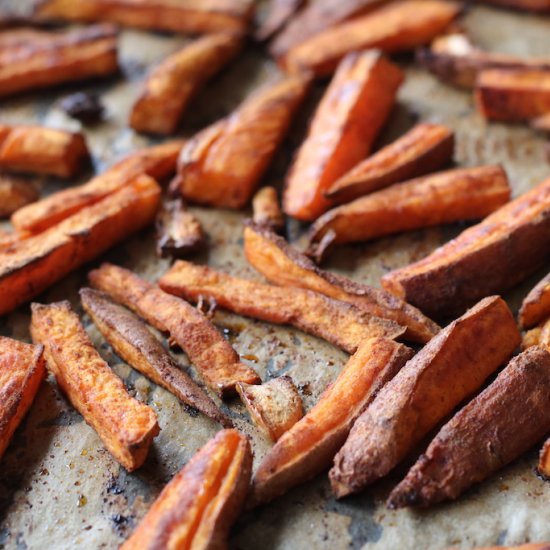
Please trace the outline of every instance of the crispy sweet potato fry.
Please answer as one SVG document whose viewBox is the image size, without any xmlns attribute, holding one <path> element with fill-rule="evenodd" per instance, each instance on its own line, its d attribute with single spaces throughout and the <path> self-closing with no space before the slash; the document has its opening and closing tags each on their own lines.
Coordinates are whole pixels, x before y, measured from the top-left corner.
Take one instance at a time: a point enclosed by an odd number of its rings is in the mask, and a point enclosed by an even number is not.
<svg viewBox="0 0 550 550">
<path fill-rule="evenodd" d="M 309 88 L 309 77 L 302 75 L 298 75 L 285 78 L 274 84 L 263 88 L 250 97 L 231 115 L 200 132 L 183 147 L 179 160 L 177 177 L 173 184 L 173 188 L 178 188 L 183 197 L 193 202 L 215 206 L 240 209 L 248 203 L 275 152 L 285 135 L 294 114 L 304 98 Z"/>
<path fill-rule="evenodd" d="M 206 266 L 202 266 L 178 260 L 159 282 L 160 287 L 167 292 L 183 297 L 188 300 L 197 301 L 201 297 L 212 298 L 220 306 L 238 314 L 277 324 L 289 324 L 309 333 L 324 339 L 349 353 L 354 353 L 363 340 L 374 337 L 396 338 L 405 332 L 405 328 L 392 321 L 372 316 L 351 305 L 328 298 L 315 292 L 298 288 L 283 288 L 234 277 Z"/>
<path fill-rule="evenodd" d="M 550 409 L 547 404 L 550 391 L 550 353 L 540 348 L 534 347 L 515 357 L 490 385 L 463 408 L 441 429 L 401 483 L 392 491 L 387 502 L 388 508 L 399 508 L 409 506 L 430 506 L 444 500 L 456 498 L 472 485 L 481 481 L 511 462 L 534 445 L 550 432 Z"/>
<path fill-rule="evenodd" d="M 254 503 L 266 502 L 285 492 L 292 487 L 313 477 L 330 466 L 331 461 L 344 442 L 354 422 L 377 393 L 399 370 L 412 355 L 412 351 L 401 344 L 382 338 L 377 338 L 364 341 L 344 368 L 335 382 L 323 393 L 318 402 L 308 414 L 283 435 L 265 457 L 259 467 L 254 477 L 251 497 Z"/>
<path fill-rule="evenodd" d="M 550 316 L 550 272 L 532 289 L 523 301 L 519 313 L 519 320 L 522 327 L 527 328 L 531 327 Z"/>
<path fill-rule="evenodd" d="M 264 21 L 259 25 L 254 34 L 256 40 L 261 41 L 269 39 L 289 22 L 295 19 L 295 14 L 302 6 L 305 3 L 304 0 L 271 0 L 268 5 L 269 9 L 268 13 Z"/>
<path fill-rule="evenodd" d="M 24 343 L 5 337 L 0 337 L 0 460 L 8 446 L 15 431 L 32 404 L 39 387 L 45 375 L 45 364 L 43 356 L 43 347 Z"/>
<path fill-rule="evenodd" d="M 187 375 L 136 315 L 125 308 L 112 302 L 105 293 L 88 288 L 80 289 L 80 296 L 83 307 L 106 340 L 113 348 L 117 355 L 134 368 L 175 395 L 179 399 L 228 428 L 233 426 L 231 420 L 225 416 L 205 392 Z"/>
<path fill-rule="evenodd" d="M 337 66 L 340 60 L 350 52 L 376 48 L 388 53 L 410 50 L 429 42 L 444 30 L 460 12 L 460 5 L 454 2 L 437 0 L 409 0 L 400 2 L 393 2 L 366 15 L 338 25 L 317 34 L 293 47 L 279 58 L 279 63 L 290 72 L 309 70 L 317 76 L 323 76 L 331 74 Z"/>
<path fill-rule="evenodd" d="M 352 52 L 344 58 L 320 103 L 311 122 L 307 137 L 298 152 L 287 177 L 283 198 L 283 208 L 286 214 L 305 221 L 311 221 L 328 209 L 333 204 L 323 195 L 332 184 L 368 154 L 376 137 L 385 123 L 394 104 L 396 93 L 403 79 L 401 71 L 377 52 Z"/>
<path fill-rule="evenodd" d="M 16 242 L 11 246 L 0 251 L 0 316 L 31 299 L 70 272 L 85 263 L 95 258 L 115 244 L 148 225 L 153 221 L 160 200 L 160 189 L 154 180 L 146 176 L 140 176 L 116 193 L 70 217 L 59 224 L 42 233 Z"/>
<path fill-rule="evenodd" d="M 369 484 L 387 474 L 434 428 L 466 398 L 472 395 L 495 370 L 510 357 L 521 339 L 513 317 L 505 302 L 499 297 L 492 296 L 484 299 L 462 317 L 450 324 L 428 343 L 379 393 L 375 399 L 354 425 L 346 442 L 336 457 L 330 476 L 333 491 L 338 498 L 360 491 Z"/>
<path fill-rule="evenodd" d="M 541 267 L 550 255 L 550 178 L 532 190 L 502 207 L 480 223 L 467 229 L 456 238 L 437 249 L 430 255 L 420 261 L 388 273 L 381 279 L 384 288 L 419 308 L 428 315 L 439 318 L 461 312 L 481 297 L 507 290 Z"/>
<path fill-rule="evenodd" d="M 282 231 L 284 227 L 284 217 L 280 208 L 275 188 L 268 186 L 260 189 L 254 196 L 252 201 L 253 215 L 254 222 L 259 225 L 270 229 L 276 232 Z"/>
<path fill-rule="evenodd" d="M 39 195 L 35 186 L 30 182 L 22 179 L 0 174 L 0 218 L 7 217 L 19 209 L 37 200 Z"/>
<path fill-rule="evenodd" d="M 476 2 L 491 4 L 508 8 L 511 8 L 522 11 L 535 12 L 550 12 L 550 0 L 476 0 Z"/>
<path fill-rule="evenodd" d="M 133 106 L 130 117 L 130 126 L 140 132 L 168 135 L 174 133 L 183 113 L 190 101 L 208 80 L 222 68 L 239 50 L 243 41 L 237 34 L 219 33 L 198 39 L 169 56 L 150 72 L 136 101 Z"/>
<path fill-rule="evenodd" d="M 162 548 L 203 550 L 226 548 L 230 528 L 242 509 L 249 486 L 252 464 L 252 454 L 247 437 L 234 430 L 222 430 L 198 451 L 177 475 L 166 486 L 130 538 L 121 546 L 121 550 L 157 550 Z"/>
<path fill-rule="evenodd" d="M 533 346 L 540 346 L 546 349 L 550 352 L 550 316 L 547 319 L 543 321 L 536 327 L 526 332 L 523 337 L 522 342 L 522 349 L 527 349 Z"/>
<path fill-rule="evenodd" d="M 78 317 L 72 310 L 69 302 L 65 301 L 46 305 L 32 303 L 31 334 L 34 342 L 43 345 L 47 368 L 55 375 L 57 382 L 74 406 L 83 416 L 86 421 L 96 432 L 115 459 L 130 472 L 143 465 L 153 438 L 160 432 L 156 415 L 150 407 L 141 403 L 129 395 L 123 383 L 113 372 L 94 348 Z"/>
<path fill-rule="evenodd" d="M 90 272 L 89 277 L 92 286 L 107 293 L 115 300 L 127 306 L 159 330 L 169 332 L 171 336 L 187 354 L 209 387 L 222 396 L 234 393 L 236 384 L 242 382 L 253 384 L 260 383 L 260 379 L 254 371 L 240 362 L 237 353 L 203 314 L 186 302 L 166 293 L 127 270 L 110 264 L 103 264 L 100 269 Z"/>
</svg>

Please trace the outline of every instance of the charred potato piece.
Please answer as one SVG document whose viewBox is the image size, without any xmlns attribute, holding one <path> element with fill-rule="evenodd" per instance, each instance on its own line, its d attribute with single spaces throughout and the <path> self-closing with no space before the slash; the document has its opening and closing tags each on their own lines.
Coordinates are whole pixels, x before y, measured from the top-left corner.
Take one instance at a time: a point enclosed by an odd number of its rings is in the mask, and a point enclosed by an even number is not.
<svg viewBox="0 0 550 550">
<path fill-rule="evenodd" d="M 37 190 L 33 184 L 20 178 L 16 178 L 0 174 L 0 218 L 11 216 L 16 211 L 25 206 L 37 200 L 39 195 Z"/>
<path fill-rule="evenodd" d="M 259 225 L 270 229 L 276 232 L 281 232 L 284 227 L 284 218 L 278 200 L 277 193 L 274 187 L 267 186 L 260 189 L 254 196 L 252 201 L 253 217 L 253 221 Z"/>
<path fill-rule="evenodd" d="M 532 289 L 523 301 L 519 313 L 519 320 L 522 327 L 527 328 L 531 327 L 550 316 L 550 272 Z"/>
</svg>

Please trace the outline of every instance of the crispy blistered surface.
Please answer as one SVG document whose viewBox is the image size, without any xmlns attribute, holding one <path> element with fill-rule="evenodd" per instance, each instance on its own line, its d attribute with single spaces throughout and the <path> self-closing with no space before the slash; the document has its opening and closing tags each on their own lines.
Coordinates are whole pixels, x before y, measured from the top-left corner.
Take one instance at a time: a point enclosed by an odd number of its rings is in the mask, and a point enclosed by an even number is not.
<svg viewBox="0 0 550 550">
<path fill-rule="evenodd" d="M 532 289 L 523 301 L 521 307 L 519 314 L 519 319 L 522 326 L 526 328 L 531 327 L 550 316 L 550 272 Z"/>
</svg>

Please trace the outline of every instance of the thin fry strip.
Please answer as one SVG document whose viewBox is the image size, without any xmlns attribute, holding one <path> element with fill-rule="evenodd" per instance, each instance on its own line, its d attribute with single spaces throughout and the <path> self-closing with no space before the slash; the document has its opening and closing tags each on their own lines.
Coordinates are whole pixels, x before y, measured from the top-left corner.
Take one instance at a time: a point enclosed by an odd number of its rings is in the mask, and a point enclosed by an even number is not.
<svg viewBox="0 0 550 550">
<path fill-rule="evenodd" d="M 527 328 L 531 327 L 550 316 L 550 272 L 532 289 L 523 301 L 519 313 L 519 320 L 522 327 Z"/>
<path fill-rule="evenodd" d="M 277 193 L 274 187 L 267 186 L 260 189 L 254 196 L 252 201 L 253 219 L 256 224 L 269 228 L 276 232 L 282 231 L 284 227 L 284 218 L 278 200 Z"/>
<path fill-rule="evenodd" d="M 0 174 L 0 218 L 8 217 L 21 208 L 37 200 L 39 195 L 37 189 L 31 182 L 18 178 Z M 0 243 L 0 248 L 3 246 Z"/>
</svg>

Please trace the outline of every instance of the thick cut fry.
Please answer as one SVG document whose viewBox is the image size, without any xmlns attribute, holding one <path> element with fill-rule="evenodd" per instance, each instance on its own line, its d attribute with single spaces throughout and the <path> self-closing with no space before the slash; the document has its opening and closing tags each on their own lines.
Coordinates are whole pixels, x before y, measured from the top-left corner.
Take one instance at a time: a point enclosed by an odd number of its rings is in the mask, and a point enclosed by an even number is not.
<svg viewBox="0 0 550 550">
<path fill-rule="evenodd" d="M 277 148 L 283 139 L 297 109 L 303 100 L 309 87 L 309 77 L 302 75 L 288 77 L 255 93 L 249 98 L 231 115 L 200 132 L 183 147 L 178 164 L 178 175 L 172 186 L 178 188 L 182 196 L 190 201 L 213 206 L 240 209 L 248 203 Z"/>
<path fill-rule="evenodd" d="M 527 349 L 533 346 L 539 346 L 546 349 L 550 352 L 550 316 L 547 319 L 543 321 L 536 327 L 525 333 L 522 340 L 522 349 Z"/>
<path fill-rule="evenodd" d="M 206 36 L 195 41 L 169 56 L 150 72 L 146 80 L 130 115 L 130 126 L 140 132 L 168 135 L 174 133 L 184 112 L 190 101 L 208 80 L 222 68 L 239 51 L 243 40 L 235 34 L 219 34 Z"/>
<path fill-rule="evenodd" d="M 121 550 L 191 549 L 196 550 L 221 549 L 226 548 L 230 528 L 242 509 L 247 493 L 251 476 L 252 454 L 248 438 L 235 430 L 223 430 L 198 451 L 177 475 L 166 486 L 130 538 L 121 546 Z"/>
<path fill-rule="evenodd" d="M 455 499 L 472 485 L 485 479 L 527 451 L 550 431 L 550 409 L 547 404 L 550 391 L 550 353 L 540 348 L 534 347 L 515 357 L 490 385 L 462 409 L 441 429 L 401 483 L 392 491 L 387 502 L 389 508 L 412 506 L 426 507 L 448 499 Z"/>
<path fill-rule="evenodd" d="M 279 59 L 279 63 L 290 72 L 309 70 L 317 76 L 329 75 L 334 71 L 340 60 L 353 51 L 376 48 L 388 53 L 410 50 L 429 42 L 446 28 L 460 12 L 460 5 L 454 2 L 438 0 L 409 0 L 401 2 L 396 2 L 380 8 L 371 13 L 336 26 L 319 33 L 293 47 Z"/>
<path fill-rule="evenodd" d="M 252 384 L 260 383 L 260 379 L 254 371 L 240 362 L 237 353 L 203 314 L 186 302 L 166 293 L 127 270 L 110 264 L 103 264 L 100 269 L 92 271 L 89 276 L 92 286 L 107 293 L 115 300 L 127 306 L 159 330 L 169 332 L 171 336 L 186 353 L 210 388 L 222 396 L 234 393 L 236 384 L 240 382 Z"/>
<path fill-rule="evenodd" d="M 0 251 L 0 316 L 31 299 L 73 270 L 96 257 L 117 243 L 153 222 L 160 198 L 160 189 L 156 182 L 147 176 L 140 176 L 127 186 L 116 193 L 68 218 L 61 223 L 40 234 L 16 242 L 11 246 Z"/>
<path fill-rule="evenodd" d="M 271 0 L 269 3 L 269 10 L 265 19 L 254 33 L 256 40 L 263 41 L 268 39 L 276 33 L 290 21 L 295 19 L 295 14 L 301 7 L 304 3 L 304 0 Z"/>
<path fill-rule="evenodd" d="M 282 231 L 284 227 L 284 218 L 278 200 L 277 193 L 274 187 L 267 186 L 260 189 L 254 196 L 252 201 L 253 215 L 253 221 L 260 226 L 268 228 L 276 232 Z"/>
<path fill-rule="evenodd" d="M 531 327 L 550 316 L 550 272 L 532 289 L 523 301 L 519 313 L 519 320 L 522 327 L 527 328 Z"/>
<path fill-rule="evenodd" d="M 0 97 L 10 96 L 20 92 L 54 86 L 64 83 L 109 76 L 118 73 L 117 48 L 117 33 L 115 28 L 109 25 L 98 25 L 67 32 L 51 32 L 23 29 L 5 31 L 0 33 Z"/>
<path fill-rule="evenodd" d="M 283 435 L 262 461 L 254 477 L 251 498 L 255 503 L 266 502 L 285 492 L 292 487 L 313 477 L 329 467 L 334 456 L 343 444 L 354 422 L 377 393 L 401 368 L 412 355 L 412 351 L 401 344 L 382 338 L 366 340 L 350 359 L 335 382 L 323 393 L 318 402 L 308 414 Z"/>
<path fill-rule="evenodd" d="M 510 357 L 520 340 L 520 335 L 512 315 L 505 302 L 499 297 L 492 296 L 483 300 L 463 316 L 446 327 L 423 348 L 381 391 L 355 424 L 346 442 L 336 457 L 330 476 L 333 491 L 338 498 L 357 492 L 388 473 L 411 452 L 416 445 L 466 398 L 472 395 L 495 370 Z"/>
<path fill-rule="evenodd" d="M 101 333 L 117 354 L 123 360 L 157 384 L 165 388 L 185 403 L 193 407 L 225 427 L 233 427 L 232 422 L 215 404 L 201 388 L 183 371 L 141 320 L 125 308 L 112 302 L 105 293 L 88 288 L 80 289 L 80 294 L 82 305 Z"/>
<path fill-rule="evenodd" d="M 493 212 L 510 200 L 510 189 L 506 174 L 500 166 L 482 166 L 484 167 L 456 169 L 437 173 L 394 185 L 330 210 L 318 219 L 310 229 L 310 240 L 313 247 L 331 230 L 332 242 L 336 244 L 362 241 L 410 230 L 464 220 L 474 220 L 482 218 Z"/>
<path fill-rule="evenodd" d="M 39 195 L 37 190 L 33 184 L 25 180 L 0 174 L 0 218 L 7 217 L 28 204 L 37 200 Z"/>
<path fill-rule="evenodd" d="M 386 274 L 382 279 L 383 286 L 389 291 L 421 309 L 425 313 L 435 318 L 439 318 L 461 312 L 481 297 L 507 290 L 540 268 L 550 256 L 550 178 L 532 190 L 502 207 L 480 223 L 464 231 L 455 239 L 447 243 L 422 260 Z"/>
<path fill-rule="evenodd" d="M 11 171 L 51 175 L 66 178 L 71 178 L 77 175 L 89 161 L 89 154 L 85 139 L 82 134 L 38 126 L 12 126 L 0 125 L 0 167 Z"/>
<path fill-rule="evenodd" d="M 200 296 L 213 299 L 220 306 L 238 314 L 277 324 L 287 324 L 324 339 L 349 353 L 354 353 L 361 342 L 369 338 L 378 337 L 396 338 L 404 333 L 405 329 L 395 322 L 370 315 L 349 304 L 333 300 L 315 292 L 298 288 L 283 288 L 234 277 L 205 266 L 196 265 L 183 261 L 177 261 L 173 266 L 158 282 L 164 291 L 198 302 Z"/>
<path fill-rule="evenodd" d="M 54 374 L 57 382 L 74 406 L 83 416 L 86 421 L 96 432 L 115 459 L 130 472 L 139 468 L 144 462 L 153 439 L 159 432 L 156 415 L 150 407 L 141 403 L 129 395 L 123 383 L 113 372 L 97 352 L 80 322 L 78 317 L 72 310 L 69 302 L 65 301 L 46 305 L 32 303 L 31 334 L 34 342 L 43 345 L 47 368 Z"/>
<path fill-rule="evenodd" d="M 253 421 L 272 441 L 276 441 L 297 422 L 301 419 L 304 414 L 302 400 L 290 377 L 286 376 L 281 376 L 261 385 L 237 384 L 237 390 Z"/>
<path fill-rule="evenodd" d="M 542 12 L 540 13 L 550 12 L 550 0 L 476 0 L 476 2 L 491 4 L 508 8 L 512 8 L 517 10 L 531 12 Z"/>
<path fill-rule="evenodd" d="M 311 221 L 328 209 L 333 204 L 325 198 L 324 194 L 332 184 L 368 154 L 377 135 L 386 122 L 394 103 L 397 91 L 403 79 L 402 71 L 376 52 L 353 52 L 344 58 L 319 105 L 311 122 L 306 139 L 300 148 L 287 177 L 283 198 L 283 208 L 286 214 L 305 221 Z"/>
<path fill-rule="evenodd" d="M 15 431 L 32 404 L 39 387 L 45 375 L 45 364 L 43 356 L 43 347 L 24 343 L 5 337 L 0 337 L 0 460 L 8 446 Z"/>
<path fill-rule="evenodd" d="M 423 315 L 420 311 L 392 295 L 386 291 L 353 281 L 344 277 L 319 269 L 310 259 L 288 244 L 286 240 L 260 225 L 248 223 L 244 232 L 244 250 L 248 262 L 271 282 L 284 287 L 300 287 L 314 291 L 334 299 L 349 303 L 366 312 L 375 316 L 392 320 L 407 328 L 404 338 L 423 343 L 428 342 L 440 329 L 435 323 Z"/>
</svg>

